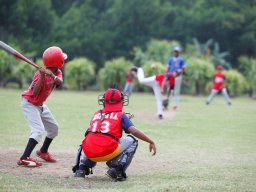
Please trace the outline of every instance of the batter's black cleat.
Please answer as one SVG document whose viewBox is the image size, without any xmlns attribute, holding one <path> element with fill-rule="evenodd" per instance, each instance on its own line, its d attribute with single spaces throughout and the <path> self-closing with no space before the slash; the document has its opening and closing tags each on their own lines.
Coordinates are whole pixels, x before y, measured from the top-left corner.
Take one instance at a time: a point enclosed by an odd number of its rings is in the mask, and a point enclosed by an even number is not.
<svg viewBox="0 0 256 192">
<path fill-rule="evenodd" d="M 75 175 L 74 173 L 74 177 L 76 177 L 85 178 L 86 172 L 85 170 L 78 170 L 80 169 L 76 170 Z"/>
<path fill-rule="evenodd" d="M 161 121 L 163 119 L 163 115 L 161 114 L 159 114 L 158 117 Z"/>
<path fill-rule="evenodd" d="M 117 178 L 117 173 L 115 169 L 114 168 L 110 168 L 106 173 L 106 175 L 112 179 L 116 180 Z"/>
<path fill-rule="evenodd" d="M 209 105 L 211 103 L 207 102 L 206 101 L 206 105 Z"/>
<path fill-rule="evenodd" d="M 229 102 L 228 104 L 230 107 L 231 103 L 231 102 Z"/>
</svg>

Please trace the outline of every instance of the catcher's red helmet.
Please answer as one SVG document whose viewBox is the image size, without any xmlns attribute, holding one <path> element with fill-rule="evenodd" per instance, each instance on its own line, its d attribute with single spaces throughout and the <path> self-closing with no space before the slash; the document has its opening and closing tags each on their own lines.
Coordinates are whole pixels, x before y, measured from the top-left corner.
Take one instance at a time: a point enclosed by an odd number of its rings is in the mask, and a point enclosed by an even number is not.
<svg viewBox="0 0 256 192">
<path fill-rule="evenodd" d="M 64 60 L 67 59 L 67 55 L 64 53 L 62 51 L 59 47 L 54 46 L 46 49 L 43 54 L 43 62 L 46 68 L 47 67 L 53 67 L 62 68 L 64 64 Z"/>
<path fill-rule="evenodd" d="M 129 104 L 129 100 L 128 96 L 124 94 L 118 90 L 113 88 L 108 88 L 103 95 L 99 95 L 98 102 L 101 106 L 103 103 L 104 107 L 104 110 L 107 112 L 121 111 L 123 107 L 123 106 L 127 106 Z"/>
</svg>

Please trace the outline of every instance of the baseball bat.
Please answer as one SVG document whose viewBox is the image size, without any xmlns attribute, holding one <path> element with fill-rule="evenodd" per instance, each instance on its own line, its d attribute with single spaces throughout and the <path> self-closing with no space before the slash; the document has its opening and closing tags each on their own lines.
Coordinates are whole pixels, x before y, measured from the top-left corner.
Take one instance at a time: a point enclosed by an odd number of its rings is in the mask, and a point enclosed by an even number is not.
<svg viewBox="0 0 256 192">
<path fill-rule="evenodd" d="M 16 57 L 17 58 L 22 60 L 33 66 L 38 69 L 39 67 L 39 66 L 24 56 L 13 48 L 1 41 L 0 42 L 0 48 L 1 48 L 7 52 L 8 53 Z"/>
</svg>

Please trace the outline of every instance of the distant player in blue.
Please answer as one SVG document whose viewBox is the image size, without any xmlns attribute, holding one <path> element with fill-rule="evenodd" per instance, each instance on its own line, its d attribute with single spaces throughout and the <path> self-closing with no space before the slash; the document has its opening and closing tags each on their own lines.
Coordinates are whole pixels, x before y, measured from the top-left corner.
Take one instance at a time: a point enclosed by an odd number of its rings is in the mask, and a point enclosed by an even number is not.
<svg viewBox="0 0 256 192">
<path fill-rule="evenodd" d="M 186 65 L 184 59 L 181 57 L 180 56 L 181 51 L 180 47 L 175 47 L 173 50 L 173 52 L 174 56 L 170 57 L 168 60 L 167 66 L 168 68 L 168 72 L 174 73 L 173 72 L 177 71 L 180 75 L 175 78 L 175 82 L 174 89 L 172 95 L 173 93 L 174 101 L 173 110 L 176 110 L 178 106 L 180 98 L 180 92 L 182 81 L 182 75 L 184 71 Z"/>
</svg>

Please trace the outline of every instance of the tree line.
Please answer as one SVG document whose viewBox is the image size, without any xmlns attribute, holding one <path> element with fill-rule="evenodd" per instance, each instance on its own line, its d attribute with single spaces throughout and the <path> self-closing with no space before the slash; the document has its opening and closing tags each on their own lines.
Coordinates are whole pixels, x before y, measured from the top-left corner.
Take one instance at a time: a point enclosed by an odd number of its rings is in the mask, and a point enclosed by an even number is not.
<svg viewBox="0 0 256 192">
<path fill-rule="evenodd" d="M 151 60 L 165 64 L 171 53 L 171 44 L 167 43 L 162 47 L 163 42 L 171 42 L 176 41 L 182 48 L 188 62 L 193 57 L 208 59 L 212 64 L 219 63 L 229 69 L 233 68 L 246 75 L 247 68 L 254 66 L 241 65 L 246 60 L 254 63 L 256 48 L 256 10 L 255 1 L 251 0 L 244 1 L 240 0 L 193 0 L 189 1 L 183 0 L 178 1 L 172 0 L 66 0 L 59 1 L 55 0 L 33 1 L 23 0 L 0 0 L 0 39 L 36 61 L 41 58 L 43 50 L 52 45 L 60 46 L 69 56 L 69 61 L 78 58 L 84 58 L 93 63 L 94 75 L 104 69 L 106 63 L 121 58 L 133 64 L 142 66 Z M 166 49 L 163 54 L 153 58 L 153 50 Z M 203 89 L 204 85 L 197 85 L 198 92 Z M 90 79 L 90 85 L 97 80 Z M 2 80 L 8 78 L 1 75 Z M 161 47 L 157 47 L 160 40 Z M 9 73 L 9 78 L 14 78 Z"/>
</svg>

